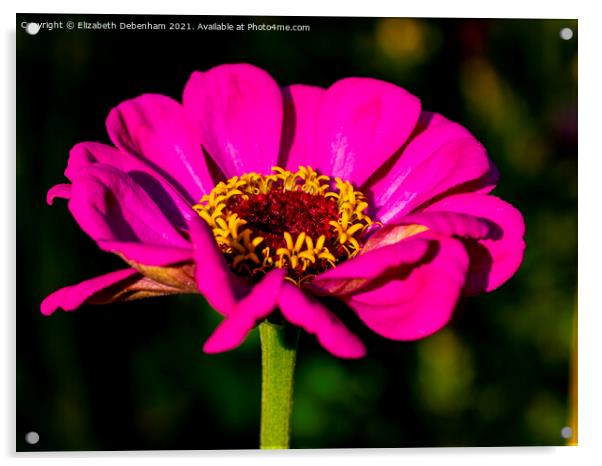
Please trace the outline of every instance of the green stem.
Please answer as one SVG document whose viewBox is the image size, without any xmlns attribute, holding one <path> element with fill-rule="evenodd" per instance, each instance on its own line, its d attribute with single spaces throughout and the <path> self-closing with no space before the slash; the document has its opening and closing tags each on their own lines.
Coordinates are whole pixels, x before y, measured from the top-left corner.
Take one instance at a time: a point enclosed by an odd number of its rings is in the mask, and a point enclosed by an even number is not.
<svg viewBox="0 0 602 466">
<path fill-rule="evenodd" d="M 289 449 L 290 421 L 292 409 L 293 380 L 298 336 L 298 330 L 286 325 L 279 325 L 266 321 L 259 325 L 262 355 L 262 387 L 261 412 L 260 449 Z"/>
</svg>

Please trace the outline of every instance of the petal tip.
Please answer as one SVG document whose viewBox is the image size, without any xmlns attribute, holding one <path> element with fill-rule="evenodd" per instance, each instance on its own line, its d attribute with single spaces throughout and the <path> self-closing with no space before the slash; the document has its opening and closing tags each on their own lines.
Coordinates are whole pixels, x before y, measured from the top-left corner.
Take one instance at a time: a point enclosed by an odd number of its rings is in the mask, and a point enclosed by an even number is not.
<svg viewBox="0 0 602 466">
<path fill-rule="evenodd" d="M 366 357 L 367 353 L 366 348 L 364 344 L 358 341 L 358 345 L 352 348 L 348 348 L 347 351 L 337 354 L 338 357 L 346 359 L 360 359 Z"/>
<path fill-rule="evenodd" d="M 56 198 L 69 199 L 71 194 L 71 184 L 57 184 L 48 190 L 46 200 L 47 205 L 52 205 Z"/>
<path fill-rule="evenodd" d="M 43 316 L 47 317 L 51 315 L 55 312 L 57 308 L 50 303 L 48 302 L 48 298 L 47 298 L 41 303 L 40 307 L 40 311 Z"/>
<path fill-rule="evenodd" d="M 203 352 L 210 355 L 217 354 L 218 354 L 225 351 L 220 349 L 219 350 L 219 346 L 214 344 L 211 340 L 207 340 L 203 346 Z"/>
<path fill-rule="evenodd" d="M 226 352 L 235 348 L 237 346 L 235 345 L 225 343 L 223 339 L 214 338 L 215 334 L 214 332 L 206 341 L 203 346 L 203 352 L 210 355 L 218 354 Z"/>
</svg>

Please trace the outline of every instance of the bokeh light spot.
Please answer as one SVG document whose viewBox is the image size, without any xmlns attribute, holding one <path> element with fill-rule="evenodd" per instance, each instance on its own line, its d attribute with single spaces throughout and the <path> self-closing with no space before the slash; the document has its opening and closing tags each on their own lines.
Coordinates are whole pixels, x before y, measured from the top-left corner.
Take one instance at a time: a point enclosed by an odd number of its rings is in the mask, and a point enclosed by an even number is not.
<svg viewBox="0 0 602 466">
<path fill-rule="evenodd" d="M 573 32 L 571 28 L 566 27 L 562 29 L 561 28 L 560 35 L 561 39 L 565 40 L 569 40 L 572 39 L 573 35 Z"/>
<path fill-rule="evenodd" d="M 572 428 L 568 426 L 566 426 L 561 429 L 561 434 L 562 438 L 566 439 L 570 439 L 572 437 L 573 433 Z"/>
<path fill-rule="evenodd" d="M 32 22 L 27 24 L 25 29 L 28 34 L 32 35 L 36 35 L 40 30 L 40 26 L 38 23 Z"/>
<path fill-rule="evenodd" d="M 28 444 L 33 445 L 37 444 L 38 443 L 40 438 L 38 433 L 34 431 L 33 431 L 26 433 L 25 439 Z"/>
</svg>

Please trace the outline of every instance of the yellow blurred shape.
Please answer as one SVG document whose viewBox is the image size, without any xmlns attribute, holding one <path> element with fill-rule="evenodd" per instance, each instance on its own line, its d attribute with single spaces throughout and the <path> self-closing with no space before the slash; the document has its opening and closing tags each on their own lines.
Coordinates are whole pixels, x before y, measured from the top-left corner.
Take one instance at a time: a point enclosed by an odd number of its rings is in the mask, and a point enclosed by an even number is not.
<svg viewBox="0 0 602 466">
<path fill-rule="evenodd" d="M 545 443 L 553 443 L 558 445 L 563 441 L 562 436 L 564 405 L 550 393 L 543 390 L 532 394 L 525 415 L 525 421 L 530 433 L 533 437 L 532 444 Z"/>
<path fill-rule="evenodd" d="M 570 373 L 569 404 L 569 426 L 572 432 L 572 436 L 567 441 L 567 445 L 572 446 L 578 446 L 578 319 L 577 306 L 575 304 L 572 340 L 573 340 Z"/>
<path fill-rule="evenodd" d="M 522 171 L 531 174 L 535 174 L 542 170 L 549 155 L 550 149 L 546 142 L 540 137 L 535 128 L 526 103 L 512 88 L 496 70 L 490 62 L 480 57 L 472 57 L 463 63 L 461 69 L 461 89 L 467 105 L 468 112 L 480 120 L 487 131 L 492 133 L 499 137 L 504 143 L 496 148 L 497 153 L 504 152 L 509 161 L 516 167 Z"/>
<path fill-rule="evenodd" d="M 413 19 L 391 18 L 386 18 L 378 22 L 376 33 L 376 42 L 381 51 L 388 57 L 396 60 L 398 59 L 406 61 L 420 61 L 426 56 L 426 39 L 427 31 L 422 22 Z"/>
<path fill-rule="evenodd" d="M 417 381 L 419 393 L 424 403 L 431 411 L 441 414 L 449 414 L 456 413 L 464 409 L 471 398 L 471 389 L 474 373 L 472 357 L 470 351 L 458 337 L 450 329 L 446 329 L 421 342 L 418 351 L 419 364 Z"/>
<path fill-rule="evenodd" d="M 481 58 L 471 58 L 464 63 L 462 67 L 462 89 L 470 105 L 474 107 L 481 115 L 489 118 L 493 118 L 505 110 L 504 105 L 507 100 L 507 96 L 503 84 L 494 68 L 485 60 Z"/>
</svg>

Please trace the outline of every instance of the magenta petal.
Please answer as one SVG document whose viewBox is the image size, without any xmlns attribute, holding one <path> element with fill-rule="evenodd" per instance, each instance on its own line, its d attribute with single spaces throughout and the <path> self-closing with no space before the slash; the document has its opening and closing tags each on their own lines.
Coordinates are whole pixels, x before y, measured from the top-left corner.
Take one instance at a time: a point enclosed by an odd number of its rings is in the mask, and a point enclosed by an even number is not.
<svg viewBox="0 0 602 466">
<path fill-rule="evenodd" d="M 142 160 L 132 155 L 125 152 L 121 152 L 114 147 L 102 143 L 94 142 L 83 142 L 77 144 L 70 150 L 68 164 L 65 174 L 66 178 L 73 179 L 79 171 L 86 169 L 95 164 L 102 164 L 109 165 L 122 171 L 127 173 L 136 172 L 145 172 L 154 177 L 158 177 L 158 173 L 154 170 Z"/>
<path fill-rule="evenodd" d="M 123 280 L 139 273 L 134 269 L 130 268 L 112 272 L 107 274 L 90 279 L 75 285 L 64 287 L 54 292 L 45 298 L 41 304 L 41 313 L 46 316 L 50 315 L 60 308 L 66 311 L 74 310 L 83 304 L 88 299 L 97 293 Z"/>
<path fill-rule="evenodd" d="M 240 278 L 235 276 L 231 271 L 208 226 L 200 217 L 192 218 L 189 226 L 191 241 L 193 245 L 195 265 L 195 279 L 199 290 L 214 309 L 226 316 L 231 315 L 240 299 L 248 293 L 249 287 Z"/>
<path fill-rule="evenodd" d="M 49 189 L 47 194 L 46 201 L 48 205 L 53 205 L 54 199 L 58 198 L 65 199 L 69 199 L 71 195 L 71 184 L 58 184 Z"/>
<path fill-rule="evenodd" d="M 133 155 L 148 164 L 165 177 L 174 186 L 180 187 L 190 201 L 196 201 L 212 190 L 213 184 L 201 147 L 201 141 L 194 125 L 178 102 L 166 96 L 155 94 L 147 94 L 121 103 L 110 112 L 106 124 L 110 138 L 120 150 Z"/>
<path fill-rule="evenodd" d="M 335 356 L 343 358 L 360 358 L 365 356 L 366 350 L 360 339 L 346 328 L 344 324 L 331 312 L 316 300 L 306 294 L 297 287 L 285 282 L 282 288 L 279 301 L 279 307 L 286 320 L 293 324 L 304 328 L 308 333 L 315 334 L 318 340 L 323 347 Z"/>
<path fill-rule="evenodd" d="M 274 269 L 267 274 L 258 284 L 253 287 L 247 296 L 237 303 L 235 308 L 216 329 L 206 342 L 203 348 L 204 352 L 212 354 L 227 351 L 233 349 L 241 344 L 249 333 L 259 321 L 267 317 L 276 307 L 285 274 L 283 269 Z"/>
<path fill-rule="evenodd" d="M 118 150 L 111 146 L 93 142 L 84 142 L 75 145 L 70 152 L 68 165 L 65 174 L 70 180 L 74 179 L 78 173 L 98 164 L 111 166 L 128 174 L 138 185 L 142 187 L 172 223 L 182 227 L 186 227 L 186 222 L 192 215 L 196 215 L 190 207 L 191 202 L 186 200 L 186 194 L 173 187 L 156 169 L 151 166 L 150 161 L 137 158 L 136 156 Z"/>
<path fill-rule="evenodd" d="M 403 217 L 397 224 L 404 225 L 412 225 L 414 224 L 426 226 L 432 231 L 450 236 L 458 236 L 476 239 L 483 239 L 493 234 L 493 227 L 486 221 L 470 215 L 453 212 L 435 212 L 425 211 Z"/>
<path fill-rule="evenodd" d="M 455 188 L 456 190 L 461 189 L 459 192 L 473 192 L 483 194 L 489 194 L 496 186 L 500 177 L 499 171 L 491 159 L 489 159 L 489 167 L 486 173 L 479 178 Z M 449 195 L 453 194 L 450 191 Z"/>
<path fill-rule="evenodd" d="M 416 263 L 424 257 L 428 250 L 429 240 L 421 238 L 410 238 L 391 245 L 384 246 L 367 252 L 343 263 L 319 275 L 312 281 L 311 286 L 323 292 L 330 294 L 339 295 L 355 292 L 371 282 L 397 270 L 403 265 Z"/>
<path fill-rule="evenodd" d="M 370 189 L 374 197 L 374 205 L 378 209 L 377 218 L 384 223 L 394 223 L 421 204 L 450 189 L 481 178 L 490 172 L 492 165 L 483 146 L 463 127 L 434 114 L 426 125 L 425 129 L 412 139 L 399 158 L 383 178 L 376 182 Z"/>
<path fill-rule="evenodd" d="M 83 230 L 96 241 L 110 241 L 133 242 L 188 248 L 189 244 L 180 234 L 154 203 L 145 191 L 126 174 L 114 168 L 104 165 L 98 164 L 79 172 L 73 180 L 72 191 L 68 206 L 75 219 Z"/>
<path fill-rule="evenodd" d="M 425 213 L 444 211 L 449 212 L 456 212 L 473 216 L 488 222 L 492 231 L 487 238 L 476 241 L 466 241 L 465 245 L 470 256 L 470 267 L 468 273 L 468 277 L 464 293 L 468 295 L 472 295 L 491 291 L 500 286 L 513 276 L 522 262 L 525 245 L 523 237 L 525 229 L 524 220 L 520 212 L 510 204 L 496 197 L 482 194 L 467 193 L 463 194 L 452 195 L 437 202 L 425 209 Z"/>
<path fill-rule="evenodd" d="M 316 120 L 320 102 L 325 90 L 319 87 L 304 85 L 293 85 L 283 88 L 284 110 L 284 124 L 279 165 L 293 172 L 297 170 L 299 166 L 308 166 L 317 167 L 320 162 L 315 153 L 313 147 L 316 130 Z"/>
<path fill-rule="evenodd" d="M 194 72 L 186 85 L 183 97 L 184 107 L 192 115 L 201 134 L 202 144 L 228 178 L 246 172 L 269 173 L 278 162 L 283 114 L 282 98 L 280 88 L 269 74 L 260 68 L 247 64 L 229 64 L 215 67 L 205 72 Z"/>
<path fill-rule="evenodd" d="M 143 265 L 152 266 L 165 266 L 192 260 L 193 256 L 192 248 L 173 247 L 162 245 L 157 245 L 134 242 L 106 241 L 99 240 L 97 243 L 101 250 L 121 255 L 126 259 Z"/>
<path fill-rule="evenodd" d="M 439 242 L 433 242 L 429 260 L 412 268 L 397 278 L 386 281 L 383 285 L 370 291 L 355 295 L 346 301 L 351 308 L 355 310 L 362 321 L 375 332 L 387 338 L 398 340 L 412 340 L 426 337 L 443 327 L 450 319 L 465 282 L 468 265 L 468 256 L 461 242 L 452 238 L 438 237 Z"/>
<path fill-rule="evenodd" d="M 328 88 L 321 100 L 317 118 L 315 152 L 314 159 L 318 168 L 325 174 L 352 181 L 359 187 L 402 146 L 413 131 L 420 114 L 420 100 L 398 86 L 380 80 L 368 78 L 347 78 L 338 81 Z"/>
<path fill-rule="evenodd" d="M 72 196 L 69 202 L 69 208 L 81 228 L 95 240 L 102 249 L 109 250 L 119 254 L 132 265 L 131 261 L 148 266 L 182 262 L 183 256 L 191 257 L 190 243 L 184 239 L 143 190 L 125 174 L 111 167 L 97 164 L 79 172 L 73 183 Z"/>
</svg>

